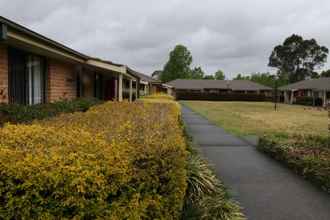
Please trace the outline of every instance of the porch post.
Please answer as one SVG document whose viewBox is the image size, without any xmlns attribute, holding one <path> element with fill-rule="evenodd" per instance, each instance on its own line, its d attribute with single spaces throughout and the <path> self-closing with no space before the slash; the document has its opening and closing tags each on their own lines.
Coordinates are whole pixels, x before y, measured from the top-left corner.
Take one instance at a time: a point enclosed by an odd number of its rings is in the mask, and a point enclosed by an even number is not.
<svg viewBox="0 0 330 220">
<path fill-rule="evenodd" d="M 137 100 L 139 98 L 138 95 L 139 97 L 138 93 L 139 95 L 138 91 L 139 87 L 139 83 L 137 79 L 136 81 L 135 88 L 136 86 L 135 92 L 135 96 Z"/>
<path fill-rule="evenodd" d="M 327 93 L 325 89 L 323 92 L 323 107 L 327 107 Z"/>
<path fill-rule="evenodd" d="M 284 91 L 284 101 L 287 105 L 289 102 L 288 95 L 288 91 Z"/>
<path fill-rule="evenodd" d="M 291 90 L 291 93 L 290 104 L 293 104 L 294 96 L 294 90 Z"/>
<path fill-rule="evenodd" d="M 121 102 L 123 101 L 123 75 L 121 74 L 119 74 L 118 87 L 118 101 Z"/>
<path fill-rule="evenodd" d="M 132 86 L 133 82 L 131 78 L 129 81 L 129 101 L 132 102 L 132 97 L 133 93 L 132 95 L 133 90 L 132 92 Z"/>
</svg>

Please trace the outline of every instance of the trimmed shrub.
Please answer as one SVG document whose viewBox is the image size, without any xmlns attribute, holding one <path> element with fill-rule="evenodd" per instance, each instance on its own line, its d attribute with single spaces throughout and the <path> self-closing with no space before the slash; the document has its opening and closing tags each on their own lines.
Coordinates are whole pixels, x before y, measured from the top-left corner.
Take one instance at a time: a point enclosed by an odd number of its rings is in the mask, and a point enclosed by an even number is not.
<svg viewBox="0 0 330 220">
<path fill-rule="evenodd" d="M 149 99 L 164 100 L 169 100 L 173 101 L 176 99 L 172 96 L 164 93 L 154 93 L 156 94 L 147 95 L 149 96 L 144 96 L 143 99 Z"/>
<path fill-rule="evenodd" d="M 302 176 L 310 181 L 320 187 L 327 192 L 330 193 L 330 137 L 304 136 L 295 136 L 287 139 L 271 137 L 265 137 L 261 138 L 258 147 L 259 150 L 265 153 L 275 159 L 282 162 L 290 168 L 296 173 Z"/>
<path fill-rule="evenodd" d="M 268 97 L 267 97 L 263 94 L 237 94 L 233 93 L 229 94 L 225 94 L 205 93 L 201 93 L 191 92 L 193 93 L 185 92 L 176 92 L 176 99 L 179 100 L 191 100 L 212 101 L 270 101 L 273 99 Z"/>
<path fill-rule="evenodd" d="M 315 98 L 315 100 L 311 97 L 297 97 L 295 103 L 295 104 L 299 105 L 314 106 L 314 105 L 317 106 L 322 106 L 323 102 L 324 101 L 320 98 Z"/>
<path fill-rule="evenodd" d="M 81 112 L 87 111 L 90 107 L 102 103 L 98 100 L 93 98 L 80 98 L 75 100 L 69 101 L 60 101 L 52 103 L 34 105 L 30 106 L 26 105 L 8 104 L 0 104 L 0 125 L 8 122 L 15 123 L 28 123 L 34 120 L 38 120 L 56 116 L 62 113 L 70 113 L 78 111 L 83 111 Z"/>
<path fill-rule="evenodd" d="M 182 129 L 178 121 L 180 110 L 174 103 L 115 103 L 109 102 L 102 105 L 95 106 L 85 113 L 79 112 L 71 114 L 65 114 L 29 125 L 6 125 L 0 132 L 0 219 L 132 219 L 180 219 L 187 183 L 186 163 L 187 159 L 186 145 Z"/>
</svg>

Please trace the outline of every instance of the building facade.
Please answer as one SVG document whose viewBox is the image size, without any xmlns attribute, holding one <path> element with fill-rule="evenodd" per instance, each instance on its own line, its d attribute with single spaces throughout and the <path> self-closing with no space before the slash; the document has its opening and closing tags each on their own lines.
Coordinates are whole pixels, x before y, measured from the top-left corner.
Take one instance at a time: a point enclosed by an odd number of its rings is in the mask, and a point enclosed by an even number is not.
<svg viewBox="0 0 330 220">
<path fill-rule="evenodd" d="M 127 66 L 93 58 L 73 50 L 59 43 L 45 37 L 7 19 L 0 17 L 0 103 L 13 103 L 30 105 L 51 102 L 62 100 L 70 100 L 79 97 L 94 97 L 105 100 L 115 100 L 122 101 L 125 97 L 131 101 L 139 95 L 138 87 L 140 78 L 129 71 Z"/>
</svg>

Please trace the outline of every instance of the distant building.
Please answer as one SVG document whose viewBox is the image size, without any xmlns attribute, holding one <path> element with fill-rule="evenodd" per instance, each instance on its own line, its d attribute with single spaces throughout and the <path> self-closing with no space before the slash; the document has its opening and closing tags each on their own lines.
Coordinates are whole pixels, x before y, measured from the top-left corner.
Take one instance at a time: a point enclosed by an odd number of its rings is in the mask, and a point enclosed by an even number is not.
<svg viewBox="0 0 330 220">
<path fill-rule="evenodd" d="M 325 107 L 330 101 L 330 78 L 320 78 L 316 79 L 310 79 L 301 81 L 278 88 L 283 92 L 284 100 L 285 103 L 292 104 L 296 103 L 300 98 L 310 98 L 314 100 L 314 104 L 315 106 L 317 100 L 321 100 L 321 104 Z"/>
<path fill-rule="evenodd" d="M 206 99 L 209 97 L 213 99 L 219 99 L 227 97 L 229 100 L 230 96 L 233 99 L 241 99 L 243 100 L 249 96 L 252 101 L 253 97 L 257 99 L 264 97 L 268 97 L 268 98 L 272 96 L 272 88 L 265 86 L 259 84 L 251 81 L 245 80 L 199 80 L 181 79 L 177 79 L 167 84 L 173 87 L 173 93 L 177 98 L 188 99 L 185 97 L 192 97 Z"/>
</svg>

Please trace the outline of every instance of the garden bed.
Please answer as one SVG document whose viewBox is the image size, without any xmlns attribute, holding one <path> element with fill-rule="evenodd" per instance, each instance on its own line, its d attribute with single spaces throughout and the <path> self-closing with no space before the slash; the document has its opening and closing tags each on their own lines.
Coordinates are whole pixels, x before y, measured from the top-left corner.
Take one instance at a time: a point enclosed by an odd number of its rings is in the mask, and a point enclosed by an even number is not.
<svg viewBox="0 0 330 220">
<path fill-rule="evenodd" d="M 330 194 L 330 137 L 308 136 L 298 135 L 300 136 L 292 136 L 286 139 L 267 136 L 261 138 L 258 147 L 258 149 L 273 158 L 283 163 L 295 172 L 321 188 Z"/>
</svg>

